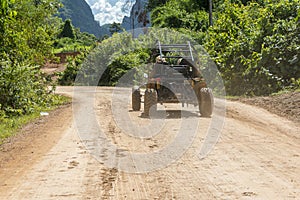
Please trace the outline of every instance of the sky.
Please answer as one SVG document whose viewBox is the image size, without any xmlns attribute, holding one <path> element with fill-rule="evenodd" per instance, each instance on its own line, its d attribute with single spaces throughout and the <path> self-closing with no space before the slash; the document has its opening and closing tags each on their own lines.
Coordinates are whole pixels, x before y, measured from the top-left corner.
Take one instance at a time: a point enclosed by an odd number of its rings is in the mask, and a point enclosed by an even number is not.
<svg viewBox="0 0 300 200">
<path fill-rule="evenodd" d="M 132 7 L 135 2 L 135 0 L 86 0 L 86 1 L 90 6 L 94 15 L 95 19 L 95 20 L 100 22 L 100 25 L 102 25 L 115 22 L 120 23 L 121 23 L 124 16 L 129 16 L 131 7 Z"/>
</svg>

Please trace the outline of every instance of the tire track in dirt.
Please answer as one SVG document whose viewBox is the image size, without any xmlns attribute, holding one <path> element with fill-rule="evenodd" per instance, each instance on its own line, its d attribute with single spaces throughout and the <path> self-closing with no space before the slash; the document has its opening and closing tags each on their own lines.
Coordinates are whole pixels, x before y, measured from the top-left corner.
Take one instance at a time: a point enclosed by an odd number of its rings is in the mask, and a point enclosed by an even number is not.
<svg viewBox="0 0 300 200">
<path fill-rule="evenodd" d="M 183 195 L 178 195 L 185 198 L 197 197 L 197 193 L 193 194 L 189 194 L 189 187 L 182 185 L 187 184 L 186 179 L 182 176 L 181 181 L 177 181 L 178 177 L 173 178 L 172 174 L 177 174 L 178 172 L 174 171 L 171 166 L 169 170 L 168 167 L 165 171 L 164 169 L 144 174 L 133 174 L 122 172 L 119 173 L 119 178 L 115 179 L 114 180 L 115 187 L 110 187 L 111 189 L 110 194 L 115 194 L 115 197 L 111 196 L 114 199 L 121 199 L 125 198 L 132 199 L 182 199 L 176 197 L 176 191 L 181 191 Z M 128 137 L 121 132 L 109 114 L 110 112 L 109 104 L 101 102 L 100 105 L 102 113 L 98 112 L 99 119 L 106 119 L 103 121 L 98 120 L 99 124 L 107 131 L 107 137 L 111 139 L 114 144 L 118 143 L 120 146 L 140 152 L 146 152 L 158 149 L 168 143 L 173 136 L 172 132 L 166 130 L 178 131 L 178 128 L 168 128 L 177 124 L 181 119 L 178 117 L 168 119 L 169 125 L 162 130 L 167 133 L 164 135 L 156 135 L 155 137 L 142 140 Z M 190 169 L 185 167 L 179 169 L 185 172 L 185 175 L 190 173 Z M 139 119 L 147 122 L 147 119 Z M 104 97 L 101 97 L 101 101 L 103 101 Z M 134 146 L 133 149 L 128 146 Z M 103 176 L 107 176 L 107 174 L 102 174 Z M 109 99 L 104 100 L 109 102 Z M 197 187 L 196 193 L 199 189 Z M 132 114 L 136 116 L 136 113 Z M 198 151 L 198 148 L 194 149 Z M 203 133 L 202 137 L 204 137 Z"/>
<path fill-rule="evenodd" d="M 277 116 L 259 108 L 235 102 L 228 102 L 226 122 L 219 141 L 209 155 L 203 159 L 198 158 L 199 150 L 205 138 L 212 119 L 199 118 L 200 122 L 195 139 L 191 145 L 179 159 L 160 169 L 145 173 L 127 173 L 114 168 L 109 168 L 100 160 L 95 159 L 85 148 L 78 137 L 76 127 L 73 123 L 70 110 L 62 115 L 55 115 L 52 122 L 44 126 L 40 123 L 36 133 L 37 139 L 30 142 L 30 136 L 26 143 L 17 148 L 19 153 L 15 154 L 7 154 L 9 159 L 1 159 L 0 174 L 0 199 L 116 199 L 297 199 L 300 194 L 300 158 L 299 154 L 300 146 L 300 136 L 299 125 Z M 177 132 L 181 119 L 170 105 L 167 112 L 168 116 L 165 120 L 165 125 L 161 128 L 159 133 L 151 137 L 142 139 L 131 136 L 124 132 L 114 118 L 111 106 L 112 88 L 98 88 L 96 92 L 96 99 L 94 109 L 97 115 L 97 122 L 109 140 L 119 147 L 132 153 L 140 152 L 145 153 L 159 150 L 172 141 Z M 130 119 L 141 125 L 149 124 L 149 119 L 140 117 L 140 112 L 129 112 Z M 112 160 L 118 166 L 119 162 L 123 157 L 123 150 L 118 150 Z M 82 94 L 91 99 L 91 91 L 87 87 L 87 92 L 82 88 Z M 109 160 L 107 151 L 103 150 L 99 155 Z M 68 93 L 71 88 L 57 88 Z M 36 149 L 33 156 L 30 151 L 33 145 Z M 74 106 L 80 108 L 82 102 L 76 102 Z M 40 153 L 34 158 L 40 147 Z M 188 117 L 197 117 L 195 114 Z M 7 164 L 3 165 L 4 160 Z M 45 135 L 41 132 L 45 131 Z"/>
<path fill-rule="evenodd" d="M 240 158 L 240 168 L 244 169 L 243 172 L 240 172 L 241 176 L 235 178 L 245 180 L 250 180 L 248 184 L 250 186 L 252 181 L 263 188 L 255 187 L 258 192 L 244 193 L 247 194 L 265 194 L 264 198 L 277 198 L 284 195 L 289 198 L 294 197 L 298 193 L 297 188 L 300 182 L 287 180 L 290 178 L 299 176 L 299 157 L 294 157 L 299 151 L 299 127 L 293 123 L 282 119 L 263 110 L 258 108 L 253 111 L 249 111 L 249 106 L 238 103 L 229 103 L 228 108 L 228 116 L 231 116 L 227 120 L 231 126 L 225 126 L 225 133 L 222 138 L 223 141 L 231 144 L 233 148 L 224 150 L 225 156 L 228 157 L 228 164 L 232 164 L 237 155 L 244 156 Z M 251 172 L 255 178 L 248 177 Z M 240 110 L 240 114 L 237 114 L 236 109 Z M 273 192 L 268 192 L 272 188 Z M 290 193 L 284 191 L 294 191 Z M 232 126 L 233 123 L 237 126 Z"/>
<path fill-rule="evenodd" d="M 292 170 L 283 170 L 290 169 L 298 163 L 297 156 L 293 163 L 285 161 L 286 157 L 293 155 L 299 150 L 298 135 L 298 128 L 292 124 L 283 122 L 276 116 L 271 115 L 267 112 L 256 109 L 252 112 L 249 112 L 249 107 L 235 102 L 228 105 L 228 118 L 219 143 L 211 154 L 203 160 L 199 160 L 196 155 L 205 137 L 205 134 L 211 119 L 200 119 L 202 123 L 198 130 L 199 134 L 192 145 L 181 159 L 163 169 L 143 174 L 131 174 L 120 172 L 119 177 L 116 182 L 110 193 L 115 195 L 111 199 L 191 199 L 199 198 L 214 199 L 274 198 L 278 197 L 295 198 L 298 193 L 297 187 L 299 183 L 295 181 L 292 183 L 284 180 L 288 177 L 297 177 L 297 167 Z M 149 138 L 142 141 L 135 141 L 122 132 L 112 119 L 110 122 L 110 133 L 115 136 L 115 143 L 125 148 L 131 149 L 133 151 L 146 152 L 159 149 L 172 140 L 172 133 L 176 133 L 176 128 L 169 128 L 178 123 L 177 118 L 170 118 L 172 126 L 165 125 L 162 131 L 168 130 L 166 135 L 159 134 L 152 138 Z M 136 114 L 131 113 L 131 119 L 138 120 L 140 124 L 147 123 L 140 120 Z M 269 166 L 270 155 L 278 164 Z M 287 152 L 283 150 L 292 146 Z M 110 134 L 108 137 L 113 138 Z M 108 113 L 107 109 L 104 113 Z"/>
</svg>

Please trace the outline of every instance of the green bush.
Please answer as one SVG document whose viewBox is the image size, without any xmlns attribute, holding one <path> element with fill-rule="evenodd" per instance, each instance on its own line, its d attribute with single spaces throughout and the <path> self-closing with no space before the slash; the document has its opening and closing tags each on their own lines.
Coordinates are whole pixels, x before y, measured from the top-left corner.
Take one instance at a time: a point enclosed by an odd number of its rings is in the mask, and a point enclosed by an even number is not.
<svg viewBox="0 0 300 200">
<path fill-rule="evenodd" d="M 151 28 L 146 35 L 141 35 L 137 38 L 133 38 L 132 34 L 127 32 L 119 34 L 115 34 L 111 37 L 101 42 L 88 56 L 86 60 L 83 64 L 82 70 L 80 71 L 77 84 L 92 85 L 116 85 L 121 77 L 129 71 L 135 69 L 131 72 L 137 71 L 139 77 L 143 77 L 143 69 L 149 61 L 151 53 L 151 48 L 154 48 L 158 38 L 160 38 L 162 43 L 178 43 L 191 38 L 183 38 L 183 35 L 176 31 L 172 31 L 169 29 L 160 29 Z M 98 79 L 101 74 L 100 81 Z M 133 73 L 129 75 L 135 75 Z M 136 77 L 132 77 L 133 80 Z M 164 36 L 168 35 L 168 37 Z"/>
<path fill-rule="evenodd" d="M 86 56 L 85 53 L 81 53 L 81 54 L 75 57 L 76 58 L 70 57 L 68 57 L 67 60 L 67 65 L 66 69 L 62 72 L 60 72 L 56 75 L 58 75 L 58 84 L 63 85 L 73 85 L 78 72 L 80 69 L 81 65 L 84 60 Z"/>
<path fill-rule="evenodd" d="M 52 91 L 48 91 L 47 86 L 47 82 L 41 73 L 39 67 L 35 66 L 22 66 L 18 65 L 12 66 L 11 63 L 5 62 L 1 63 L 0 78 L 0 94 L 1 92 L 0 100 L 0 110 L 4 111 L 6 115 L 19 115 L 26 114 L 34 112 L 37 108 L 42 107 L 47 107 L 52 105 L 52 97 L 48 94 Z"/>
<path fill-rule="evenodd" d="M 68 38 L 74 39 L 75 37 L 75 36 L 72 24 L 70 19 L 67 19 L 64 23 L 63 29 L 62 30 L 58 37 L 61 38 L 67 37 Z"/>
<path fill-rule="evenodd" d="M 300 0 L 292 0 L 288 1 L 282 0 L 250 1 L 246 0 L 227 0 L 214 2 L 214 10 L 213 17 L 214 23 L 213 27 L 208 28 L 208 22 L 207 3 L 193 0 L 169 0 L 164 2 L 152 1 L 154 6 L 150 5 L 152 24 L 157 27 L 168 27 L 189 35 L 196 41 L 205 47 L 217 65 L 222 75 L 228 95 L 266 95 L 290 87 L 295 87 L 296 83 L 300 76 L 300 52 L 299 48 L 300 40 Z"/>
<path fill-rule="evenodd" d="M 53 46 L 55 47 L 54 52 L 57 53 L 68 52 L 72 52 L 79 51 L 84 52 L 88 50 L 93 49 L 96 45 L 96 43 L 97 39 L 93 36 L 86 33 L 80 33 L 78 38 L 76 39 L 72 39 L 67 37 L 61 38 L 56 39 Z"/>
<path fill-rule="evenodd" d="M 300 54 L 299 48 L 300 38 L 299 26 L 296 19 L 299 8 L 299 0 L 289 1 L 277 0 L 279 1 L 267 1 L 262 5 L 255 3 L 250 3 L 245 6 L 241 4 L 225 1 L 216 13 L 216 19 L 213 26 L 208 30 L 206 40 L 205 46 L 217 64 L 225 82 L 227 93 L 231 95 L 266 95 L 280 90 L 288 86 L 292 83 L 292 79 L 296 79 L 300 77 L 300 62 L 299 58 Z"/>
<path fill-rule="evenodd" d="M 140 49 L 132 52 L 129 52 L 126 54 L 118 56 L 115 58 L 113 60 L 109 65 L 107 70 L 107 74 L 104 74 L 104 76 L 109 76 L 108 80 L 106 80 L 106 84 L 108 85 L 112 85 L 113 86 L 117 84 L 120 78 L 124 75 L 130 70 L 140 66 L 143 63 L 147 63 L 150 57 L 149 52 L 147 52 L 147 50 Z"/>
</svg>

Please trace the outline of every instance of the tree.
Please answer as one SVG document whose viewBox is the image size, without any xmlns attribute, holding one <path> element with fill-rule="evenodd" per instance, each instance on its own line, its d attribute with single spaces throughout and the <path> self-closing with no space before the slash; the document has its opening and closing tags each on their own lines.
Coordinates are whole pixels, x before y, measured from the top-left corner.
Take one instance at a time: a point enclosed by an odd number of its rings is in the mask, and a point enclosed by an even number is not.
<svg viewBox="0 0 300 200">
<path fill-rule="evenodd" d="M 200 3 L 196 1 L 186 0 L 177 1 L 175 0 L 170 0 L 164 5 L 160 6 L 153 9 L 151 13 L 151 21 L 154 26 L 180 29 L 184 28 L 185 29 L 189 29 L 194 31 L 198 31 L 200 30 L 205 31 L 208 27 L 208 17 L 206 12 Z"/>
<path fill-rule="evenodd" d="M 289 86 L 300 80 L 300 53 L 299 48 L 300 38 L 299 13 L 300 0 L 294 0 L 287 1 L 281 0 L 214 0 L 214 19 L 212 16 L 212 0 L 198 1 L 200 0 L 169 0 L 162 2 L 154 0 L 149 0 L 154 4 L 151 8 L 151 17 L 152 25 L 160 27 L 166 27 L 175 29 L 191 36 L 198 42 L 204 45 L 217 64 L 223 76 L 228 93 L 232 95 L 239 95 L 243 94 L 254 95 L 268 94 Z M 208 27 L 213 24 L 212 18 L 214 21 L 214 26 Z"/>
<path fill-rule="evenodd" d="M 160 7 L 166 4 L 168 0 L 149 0 L 147 7 L 147 9 L 151 11 L 156 8 L 159 7 Z"/>
<path fill-rule="evenodd" d="M 104 35 L 101 37 L 100 36 L 100 41 L 102 41 L 109 38 L 109 35 L 106 34 Z"/>
<path fill-rule="evenodd" d="M 115 22 L 109 26 L 109 30 L 111 34 L 119 32 L 122 30 L 121 25 L 122 24 L 118 23 Z"/>
<path fill-rule="evenodd" d="M 281 0 L 275 1 L 266 1 L 265 4 L 255 3 L 249 3 L 246 5 L 239 3 L 232 3 L 226 0 L 223 5 L 219 7 L 216 13 L 216 19 L 212 28 L 208 29 L 205 46 L 217 64 L 225 82 L 227 93 L 234 95 L 240 95 L 244 94 L 251 95 L 264 95 L 276 92 L 290 85 L 295 80 L 299 79 L 300 75 L 300 61 L 299 42 L 300 44 L 299 25 L 297 22 L 297 13 L 299 10 L 299 0 L 292 0 L 288 2 Z"/>
<path fill-rule="evenodd" d="M 2 9 L 1 18 L 1 24 L 2 28 L 1 35 L 1 44 L 0 51 L 1 57 L 5 60 L 9 60 L 16 64 L 20 62 L 28 62 L 39 63 L 44 62 L 44 56 L 51 54 L 52 38 L 56 28 L 53 24 L 56 19 L 53 17 L 59 6 L 59 2 L 55 0 L 44 0 L 37 5 L 31 0 L 17 0 L 13 1 L 7 1 L 8 3 L 5 9 Z"/>
<path fill-rule="evenodd" d="M 212 0 L 208 0 L 209 2 L 209 25 L 212 26 L 213 24 L 213 19 L 212 12 L 213 4 Z"/>
<path fill-rule="evenodd" d="M 72 26 L 71 21 L 70 19 L 67 19 L 64 24 L 62 31 L 59 35 L 58 37 L 60 38 L 67 37 L 72 39 L 76 38 L 75 37 L 74 31 Z"/>
<path fill-rule="evenodd" d="M 8 20 L 14 19 L 13 18 L 16 14 L 16 12 L 15 11 L 10 9 L 10 5 L 13 5 L 14 3 L 14 1 L 2 0 L 0 6 L 0 47 L 0 53 L 1 55 L 4 50 L 5 43 L 4 45 L 5 37 L 5 33 L 6 29 L 5 24 Z"/>
<path fill-rule="evenodd" d="M 31 0 L 1 0 L 0 9 L 0 22 L 1 26 L 0 37 L 0 70 L 0 110 L 5 112 L 6 115 L 18 115 L 33 112 L 37 107 L 42 106 L 50 105 L 53 99 L 49 95 L 46 83 L 47 83 L 40 70 L 40 64 L 45 63 L 45 58 L 52 53 L 53 35 L 56 29 L 52 22 L 56 21 L 54 15 L 58 8 L 59 2 L 55 0 L 44 0 L 37 3 Z"/>
</svg>

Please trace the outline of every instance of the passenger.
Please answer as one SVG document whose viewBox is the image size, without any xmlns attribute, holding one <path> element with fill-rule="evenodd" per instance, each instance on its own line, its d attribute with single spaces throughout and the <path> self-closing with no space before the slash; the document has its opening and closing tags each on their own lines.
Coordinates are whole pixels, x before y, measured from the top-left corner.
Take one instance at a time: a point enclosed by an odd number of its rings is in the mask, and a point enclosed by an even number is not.
<svg viewBox="0 0 300 200">
<path fill-rule="evenodd" d="M 150 74 L 150 78 L 155 78 L 159 76 L 161 71 L 161 67 L 160 65 L 165 63 L 166 61 L 164 57 L 163 59 L 160 55 L 156 57 L 155 63 L 152 70 Z"/>
<path fill-rule="evenodd" d="M 181 58 L 179 60 L 178 58 L 177 64 L 180 65 L 186 65 L 190 67 L 192 67 L 192 71 L 193 77 L 202 77 L 201 73 L 200 73 L 199 69 L 198 69 L 194 66 L 192 66 L 194 65 L 185 59 Z"/>
<path fill-rule="evenodd" d="M 180 57 L 177 61 L 177 65 L 183 65 L 181 64 L 183 59 L 181 58 Z"/>
<path fill-rule="evenodd" d="M 168 64 L 168 63 L 165 58 L 164 58 L 160 55 L 156 57 L 156 63 L 159 64 Z"/>
</svg>

